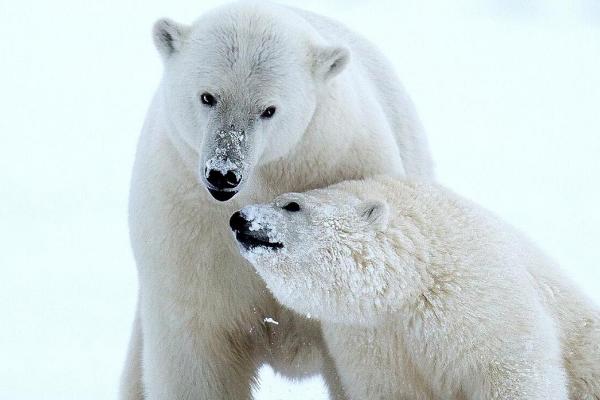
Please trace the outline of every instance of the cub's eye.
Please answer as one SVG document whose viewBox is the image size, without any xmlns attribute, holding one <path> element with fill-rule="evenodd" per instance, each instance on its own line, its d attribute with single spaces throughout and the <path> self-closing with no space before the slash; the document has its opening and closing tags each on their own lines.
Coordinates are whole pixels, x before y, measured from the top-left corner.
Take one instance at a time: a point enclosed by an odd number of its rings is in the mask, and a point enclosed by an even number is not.
<svg viewBox="0 0 600 400">
<path fill-rule="evenodd" d="M 284 209 L 284 210 L 292 212 L 296 212 L 300 211 L 300 206 L 298 203 L 294 202 L 290 202 L 288 203 L 281 208 Z"/>
<path fill-rule="evenodd" d="M 202 103 L 206 105 L 211 107 L 215 105 L 217 101 L 216 100 L 210 93 L 202 93 L 200 97 Z"/>
<path fill-rule="evenodd" d="M 272 118 L 276 111 L 276 107 L 274 106 L 270 106 L 262 112 L 261 117 L 261 118 L 266 119 Z"/>
</svg>

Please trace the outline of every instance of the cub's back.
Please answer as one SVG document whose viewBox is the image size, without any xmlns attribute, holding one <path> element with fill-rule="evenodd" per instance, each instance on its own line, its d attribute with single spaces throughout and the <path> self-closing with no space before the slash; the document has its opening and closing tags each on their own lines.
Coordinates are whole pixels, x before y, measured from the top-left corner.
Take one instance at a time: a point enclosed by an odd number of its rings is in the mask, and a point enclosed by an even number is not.
<svg viewBox="0 0 600 400">
<path fill-rule="evenodd" d="M 499 266 L 519 269 L 518 274 L 527 282 L 519 282 L 533 290 L 542 306 L 552 318 L 556 325 L 570 382 L 571 399 L 600 399 L 600 308 L 587 298 L 575 284 L 563 274 L 559 266 L 525 235 L 486 209 L 439 185 L 380 176 L 362 181 L 344 182 L 340 184 L 342 190 L 346 190 L 364 199 L 378 199 L 386 201 L 397 215 L 412 218 L 420 227 L 448 243 L 454 242 L 455 248 L 463 247 L 474 254 L 480 252 L 491 259 L 494 251 L 500 260 Z"/>
</svg>

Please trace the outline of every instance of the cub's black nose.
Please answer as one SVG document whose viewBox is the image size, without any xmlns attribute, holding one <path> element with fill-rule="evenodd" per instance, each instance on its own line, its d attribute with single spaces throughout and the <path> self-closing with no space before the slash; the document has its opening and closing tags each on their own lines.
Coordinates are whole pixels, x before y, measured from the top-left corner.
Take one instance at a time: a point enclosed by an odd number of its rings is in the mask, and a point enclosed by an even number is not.
<svg viewBox="0 0 600 400">
<path fill-rule="evenodd" d="M 208 182 L 212 185 L 214 189 L 221 190 L 228 189 L 232 189 L 238 186 L 241 180 L 235 172 L 231 170 L 227 171 L 224 175 L 220 170 L 211 169 L 206 171 L 206 178 Z"/>
<path fill-rule="evenodd" d="M 230 227 L 233 231 L 240 232 L 244 231 L 248 229 L 249 225 L 248 221 L 243 217 L 239 211 L 233 214 L 230 219 L 229 223 Z"/>
</svg>

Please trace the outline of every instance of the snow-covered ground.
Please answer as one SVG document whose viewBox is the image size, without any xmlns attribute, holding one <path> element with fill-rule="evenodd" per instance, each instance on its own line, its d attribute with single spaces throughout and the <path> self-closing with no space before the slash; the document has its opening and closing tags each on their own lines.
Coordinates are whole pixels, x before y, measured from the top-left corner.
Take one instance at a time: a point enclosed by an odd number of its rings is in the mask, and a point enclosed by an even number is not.
<svg viewBox="0 0 600 400">
<path fill-rule="evenodd" d="M 0 243 L 0 399 L 114 399 L 133 312 L 136 292 L 136 276 L 127 236 L 126 207 L 129 175 L 137 136 L 149 101 L 160 75 L 161 66 L 148 34 L 153 20 L 164 15 L 186 23 L 218 2 L 212 1 L 25 1 L 0 1 Z M 440 181 L 490 208 L 534 237 L 596 301 L 600 303 L 600 274 L 598 250 L 600 232 L 600 3 L 596 0 L 513 0 L 399 1 L 379 2 L 306 0 L 295 4 L 337 18 L 378 43 L 393 61 L 417 105 L 428 131 Z M 287 382 L 265 367 L 255 399 L 326 399 L 320 378 L 298 383 Z"/>
</svg>

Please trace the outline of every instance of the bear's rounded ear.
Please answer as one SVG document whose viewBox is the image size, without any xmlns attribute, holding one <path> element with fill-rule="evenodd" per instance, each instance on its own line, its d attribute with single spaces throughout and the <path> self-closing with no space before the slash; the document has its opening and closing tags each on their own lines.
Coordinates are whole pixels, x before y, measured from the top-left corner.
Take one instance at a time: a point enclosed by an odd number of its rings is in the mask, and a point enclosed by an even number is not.
<svg viewBox="0 0 600 400">
<path fill-rule="evenodd" d="M 375 200 L 367 201 L 360 204 L 358 210 L 359 215 L 370 225 L 378 230 L 382 230 L 386 228 L 388 224 L 389 220 L 389 208 L 386 202 Z"/>
<path fill-rule="evenodd" d="M 184 35 L 187 29 L 186 27 L 169 19 L 163 18 L 156 21 L 153 27 L 153 40 L 156 47 L 163 58 L 167 58 L 178 51 L 183 43 Z"/>
<path fill-rule="evenodd" d="M 313 64 L 315 76 L 325 81 L 331 79 L 342 71 L 346 66 L 350 60 L 350 52 L 346 47 L 332 46 L 326 46 L 324 47 L 318 47 L 314 49 Z"/>
</svg>

